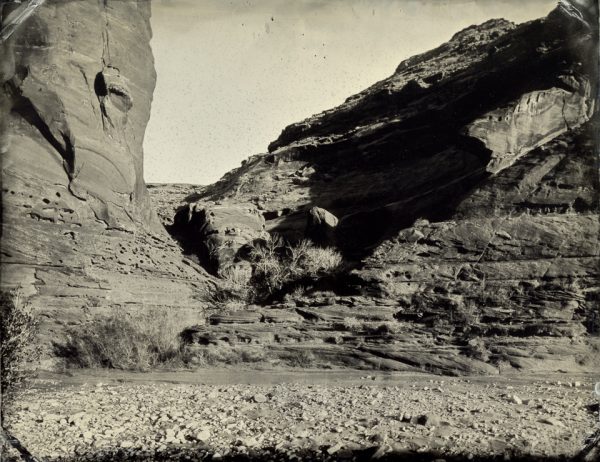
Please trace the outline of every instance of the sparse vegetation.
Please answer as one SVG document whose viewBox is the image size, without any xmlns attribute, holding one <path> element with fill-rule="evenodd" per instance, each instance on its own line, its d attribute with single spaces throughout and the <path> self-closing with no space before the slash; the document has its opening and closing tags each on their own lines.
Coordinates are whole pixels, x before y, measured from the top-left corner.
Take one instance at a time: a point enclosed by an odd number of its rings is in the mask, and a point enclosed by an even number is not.
<svg viewBox="0 0 600 462">
<path fill-rule="evenodd" d="M 220 305 L 231 305 L 242 304 L 248 302 L 254 298 L 253 290 L 251 286 L 248 282 L 250 277 L 251 270 L 250 266 L 232 265 L 221 272 L 222 282 L 220 286 L 212 295 L 213 301 Z"/>
<path fill-rule="evenodd" d="M 312 352 L 305 350 L 299 350 L 291 353 L 282 358 L 286 364 L 292 367 L 305 368 L 309 368 L 314 366 L 316 358 Z"/>
<path fill-rule="evenodd" d="M 18 291 L 3 292 L 0 295 L 0 361 L 1 391 L 0 412 L 3 419 L 6 407 L 10 404 L 18 393 L 24 386 L 31 373 L 31 367 L 39 358 L 40 349 L 35 343 L 38 323 L 33 314 L 30 306 L 24 302 L 22 294 Z"/>
<path fill-rule="evenodd" d="M 135 370 L 144 370 L 161 366 L 178 366 L 184 363 L 183 347 L 179 334 L 181 329 L 172 313 L 164 310 L 150 310 L 144 313 L 136 313 L 115 310 L 109 316 L 96 318 L 86 326 L 70 329 L 67 345 L 61 348 L 60 355 L 66 358 L 68 365 L 76 367 L 96 367 Z"/>
<path fill-rule="evenodd" d="M 284 300 L 292 302 L 299 300 L 305 297 L 310 294 L 311 286 L 307 287 L 302 285 L 300 285 L 296 287 L 290 292 L 285 295 Z"/>
<path fill-rule="evenodd" d="M 250 255 L 254 268 L 251 282 L 259 294 L 271 295 L 280 290 L 285 286 L 297 284 L 304 280 L 318 278 L 334 274 L 340 269 L 342 262 L 341 254 L 334 249 L 317 247 L 309 241 L 304 240 L 295 245 L 285 245 L 279 237 L 274 237 L 254 246 L 251 250 Z"/>
<path fill-rule="evenodd" d="M 318 247 L 308 240 L 304 240 L 295 245 L 286 244 L 280 237 L 275 236 L 268 239 L 260 241 L 252 245 L 248 252 L 251 269 L 251 276 L 247 275 L 250 267 L 234 265 L 224 270 L 221 275 L 223 281 L 220 288 L 213 295 L 214 301 L 222 305 L 234 300 L 250 303 L 262 301 L 282 292 L 291 292 L 298 297 L 304 293 L 304 286 L 320 279 L 333 276 L 340 271 L 342 264 L 342 255 L 333 248 L 324 248 Z"/>
</svg>

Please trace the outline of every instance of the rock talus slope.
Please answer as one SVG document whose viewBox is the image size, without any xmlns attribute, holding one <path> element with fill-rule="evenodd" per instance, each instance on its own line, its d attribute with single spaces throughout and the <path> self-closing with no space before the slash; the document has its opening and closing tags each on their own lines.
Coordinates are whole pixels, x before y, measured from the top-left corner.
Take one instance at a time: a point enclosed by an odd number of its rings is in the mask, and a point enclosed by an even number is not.
<svg viewBox="0 0 600 462">
<path fill-rule="evenodd" d="M 44 316 L 43 331 L 47 338 L 59 339 L 64 325 L 79 322 L 88 314 L 109 307 L 140 307 L 157 306 L 194 313 L 206 290 L 207 277 L 201 269 L 182 259 L 179 249 L 166 233 L 151 205 L 144 182 L 142 144 L 155 82 L 155 74 L 150 46 L 150 1 L 76 1 L 48 0 L 2 46 L 2 69 L 0 86 L 2 114 L 2 287 L 7 288 L 19 286 Z M 4 5 L 2 13 L 5 19 L 11 6 Z"/>
<path fill-rule="evenodd" d="M 440 47 L 402 62 L 392 76 L 347 99 L 342 105 L 287 127 L 264 155 L 253 156 L 214 185 L 205 188 L 198 201 L 181 210 L 178 233 L 198 238 L 190 210 L 203 210 L 206 204 L 254 205 L 263 213 L 266 230 L 293 240 L 304 238 L 311 209 L 318 207 L 338 218 L 332 241 L 355 266 L 344 293 L 315 294 L 276 306 L 277 316 L 268 316 L 274 307 L 254 307 L 254 316 L 216 315 L 189 335 L 198 345 L 243 342 L 275 352 L 307 351 L 326 362 L 369 365 L 394 369 L 477 372 L 519 369 L 569 369 L 588 366 L 594 356 L 589 348 L 598 330 L 598 274 L 597 79 L 597 10 L 592 2 L 562 3 L 545 18 L 518 25 L 499 19 L 463 29 Z"/>
</svg>

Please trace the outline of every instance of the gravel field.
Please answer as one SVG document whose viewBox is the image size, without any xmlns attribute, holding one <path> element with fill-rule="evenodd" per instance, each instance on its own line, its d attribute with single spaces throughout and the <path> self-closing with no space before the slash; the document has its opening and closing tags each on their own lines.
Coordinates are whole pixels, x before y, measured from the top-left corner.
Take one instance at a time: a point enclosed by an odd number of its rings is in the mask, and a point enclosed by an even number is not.
<svg viewBox="0 0 600 462">
<path fill-rule="evenodd" d="M 505 460 L 570 459 L 581 447 L 585 436 L 591 432 L 598 420 L 591 378 L 563 379 L 451 378 L 429 377 L 408 378 L 363 375 L 347 381 L 319 379 L 294 381 L 293 375 L 278 383 L 265 383 L 248 373 L 251 383 L 176 383 L 135 381 L 122 378 L 102 382 L 90 377 L 88 383 L 41 380 L 22 397 L 8 418 L 8 429 L 36 456 L 49 460 L 408 460 Z"/>
</svg>

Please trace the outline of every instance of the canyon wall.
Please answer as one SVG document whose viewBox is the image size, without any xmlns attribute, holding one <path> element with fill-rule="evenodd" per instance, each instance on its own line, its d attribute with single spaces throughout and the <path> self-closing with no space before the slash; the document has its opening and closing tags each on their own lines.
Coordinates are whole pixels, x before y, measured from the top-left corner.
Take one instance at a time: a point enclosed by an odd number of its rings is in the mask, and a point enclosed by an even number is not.
<svg viewBox="0 0 600 462">
<path fill-rule="evenodd" d="M 65 326 L 75 325 L 95 313 L 110 309 L 159 307 L 181 311 L 181 315 L 197 320 L 206 292 L 208 278 L 202 268 L 183 258 L 178 247 L 164 230 L 153 209 L 144 183 L 142 146 L 156 79 L 150 45 L 150 1 L 82 1 L 49 0 L 36 10 L 3 45 L 1 82 L 2 118 L 2 288 L 20 288 L 43 317 L 42 334 L 49 345 L 63 335 Z M 2 12 L 5 20 L 10 12 L 7 4 Z"/>
<path fill-rule="evenodd" d="M 254 314 L 216 316 L 190 334 L 196 344 L 244 342 L 262 344 L 264 351 L 307 351 L 326 363 L 378 366 L 390 369 L 472 373 L 519 369 L 562 370 L 590 367 L 599 329 L 598 297 L 599 285 L 597 141 L 597 13 L 592 2 L 562 3 L 545 18 L 518 25 L 499 18 L 466 28 L 436 49 L 403 61 L 393 75 L 345 101 L 342 105 L 287 127 L 264 155 L 254 156 L 201 193 L 199 199 L 180 210 L 174 231 L 183 239 L 203 240 L 194 227 L 194 211 L 214 210 L 213 222 L 227 205 L 255 207 L 263 214 L 266 229 L 292 241 L 305 238 L 312 209 L 317 206 L 333 215 L 334 234 L 327 244 L 338 248 L 353 267 L 342 288 L 318 289 L 280 301 L 276 307 L 256 307 Z M 243 263 L 243 254 L 220 253 L 229 264 Z M 231 237 L 222 246 L 242 246 Z M 235 235 L 235 222 L 226 227 Z"/>
<path fill-rule="evenodd" d="M 449 373 L 494 373 L 517 370 L 573 370 L 597 367 L 598 283 L 597 70 L 597 11 L 563 1 L 548 17 L 520 25 L 498 19 L 464 29 L 436 49 L 401 62 L 393 75 L 347 100 L 340 106 L 287 127 L 264 155 L 251 157 L 219 182 L 195 191 L 167 224 L 179 243 L 166 233 L 152 207 L 144 184 L 142 144 L 156 78 L 150 46 L 150 2 L 48 0 L 1 46 L 0 147 L 2 158 L 2 288 L 20 288 L 42 319 L 42 338 L 51 356 L 69 329 L 114 310 L 174 310 L 186 333 L 194 348 L 243 348 L 249 358 L 254 350 L 278 364 L 366 367 Z M 343 253 L 348 271 L 330 286 L 313 285 L 262 305 L 246 305 L 204 316 L 218 280 L 207 273 L 238 265 L 250 277 L 251 269 L 243 254 L 244 245 L 265 237 L 267 231 L 293 241 L 313 236 Z M 169 203 L 161 204 L 161 214 L 169 213 Z"/>
</svg>

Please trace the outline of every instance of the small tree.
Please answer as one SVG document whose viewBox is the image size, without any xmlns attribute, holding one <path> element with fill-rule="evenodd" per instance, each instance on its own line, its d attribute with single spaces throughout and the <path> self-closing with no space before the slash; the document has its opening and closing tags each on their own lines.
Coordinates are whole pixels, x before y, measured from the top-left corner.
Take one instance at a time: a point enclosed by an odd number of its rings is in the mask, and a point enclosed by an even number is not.
<svg viewBox="0 0 600 462">
<path fill-rule="evenodd" d="M 13 400 L 18 392 L 24 385 L 30 373 L 27 369 L 27 363 L 35 363 L 39 358 L 40 349 L 36 342 L 38 323 L 33 314 L 30 306 L 23 301 L 22 295 L 19 290 L 0 292 L 0 373 L 1 377 L 0 386 L 1 397 L 0 408 L 2 420 L 4 420 L 7 405 Z"/>
</svg>

